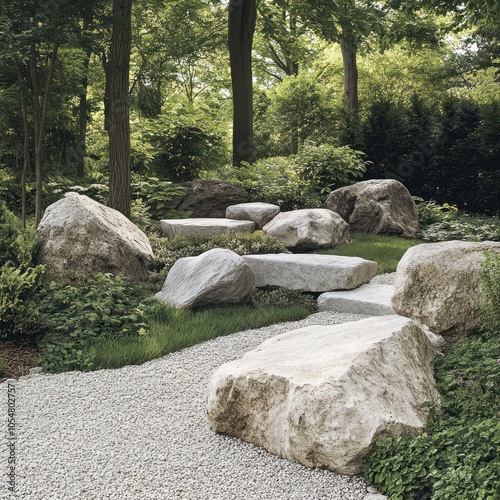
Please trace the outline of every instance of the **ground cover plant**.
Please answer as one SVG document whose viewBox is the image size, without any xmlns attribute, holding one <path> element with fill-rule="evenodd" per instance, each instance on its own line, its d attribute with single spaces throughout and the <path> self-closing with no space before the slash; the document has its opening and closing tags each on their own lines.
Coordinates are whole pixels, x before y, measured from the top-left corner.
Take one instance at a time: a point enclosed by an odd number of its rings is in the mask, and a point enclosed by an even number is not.
<svg viewBox="0 0 500 500">
<path fill-rule="evenodd" d="M 500 456 L 498 452 L 500 445 L 500 349 L 500 253 L 488 255 L 483 270 L 483 285 L 487 299 L 482 329 L 456 342 L 444 356 L 438 356 L 435 362 L 435 371 L 438 388 L 442 397 L 440 407 L 430 407 L 432 419 L 425 433 L 417 437 L 412 436 L 378 442 L 368 461 L 366 478 L 394 500 L 434 499 L 461 500 L 495 500 L 499 498 L 500 484 Z"/>
</svg>

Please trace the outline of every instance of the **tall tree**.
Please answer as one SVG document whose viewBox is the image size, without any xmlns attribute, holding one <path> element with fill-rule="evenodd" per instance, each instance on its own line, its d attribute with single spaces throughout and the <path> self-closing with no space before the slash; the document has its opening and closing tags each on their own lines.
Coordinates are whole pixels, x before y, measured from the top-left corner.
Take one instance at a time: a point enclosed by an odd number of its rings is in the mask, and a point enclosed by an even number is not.
<svg viewBox="0 0 500 500">
<path fill-rule="evenodd" d="M 233 108 L 233 150 L 232 159 L 233 165 L 238 166 L 244 161 L 252 162 L 255 158 L 255 150 L 253 140 L 253 92 L 252 69 L 252 49 L 257 15 L 256 0 L 230 0 L 229 5 L 228 28 L 228 38 L 232 86 Z"/>
<path fill-rule="evenodd" d="M 130 103 L 129 76 L 131 45 L 131 22 L 132 0 L 113 0 L 113 20 L 112 35 L 109 59 L 109 69 L 107 75 L 109 82 L 109 173 L 109 206 L 130 217 L 131 207 L 130 162 L 130 133 L 129 110 Z"/>
</svg>

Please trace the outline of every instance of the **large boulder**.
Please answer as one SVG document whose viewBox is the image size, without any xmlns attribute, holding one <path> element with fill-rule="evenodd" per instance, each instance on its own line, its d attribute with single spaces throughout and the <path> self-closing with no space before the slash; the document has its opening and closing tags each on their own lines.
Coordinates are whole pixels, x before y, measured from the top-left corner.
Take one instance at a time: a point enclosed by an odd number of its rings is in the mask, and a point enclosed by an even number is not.
<svg viewBox="0 0 500 500">
<path fill-rule="evenodd" d="M 210 304 L 223 304 L 240 302 L 250 293 L 254 285 L 254 276 L 250 268 L 243 258 L 228 249 L 212 249 L 196 257 L 188 257 L 177 260 L 170 270 L 161 291 L 156 294 L 157 299 L 176 308 L 184 308 L 197 307 Z"/>
<path fill-rule="evenodd" d="M 369 281 L 375 276 L 378 266 L 376 262 L 356 257 L 337 256 L 333 255 L 301 254 L 263 254 L 259 255 L 248 255 L 242 256 L 250 266 L 255 276 L 255 287 L 279 288 L 315 292 L 322 292 L 334 290 L 343 290 L 356 288 Z"/>
<path fill-rule="evenodd" d="M 186 189 L 185 196 L 176 208 L 182 211 L 188 211 L 192 212 L 191 216 L 197 218 L 224 218 L 226 214 L 226 209 L 231 205 L 248 202 L 249 195 L 242 187 L 230 182 L 213 180 L 194 180 L 181 185 Z"/>
<path fill-rule="evenodd" d="M 93 200 L 86 196 L 75 193 L 68 193 L 66 197 L 49 206 L 46 210 L 36 232 L 37 250 L 38 261 L 48 267 L 50 271 L 59 274 L 64 271 L 103 272 L 115 274 L 121 273 L 127 278 L 133 281 L 144 279 L 153 257 L 152 247 L 146 235 L 122 214 Z"/>
<path fill-rule="evenodd" d="M 253 221 L 257 229 L 261 229 L 277 215 L 281 212 L 279 206 L 267 203 L 254 202 L 252 203 L 246 203 L 229 206 L 226 210 L 226 217 L 230 219 Z"/>
<path fill-rule="evenodd" d="M 394 179 L 386 179 L 382 180 L 371 180 L 359 182 L 353 185 L 340 188 L 330 193 L 324 206 L 336 212 L 349 223 L 350 230 L 354 232 L 394 235 L 409 238 L 415 237 L 419 229 L 419 219 L 418 210 L 412 197 L 404 185 Z"/>
<path fill-rule="evenodd" d="M 336 213 L 327 209 L 304 209 L 280 213 L 264 226 L 263 231 L 266 235 L 274 237 L 282 241 L 288 248 L 303 249 L 328 248 L 348 241 L 349 237 L 349 228 L 347 223 Z"/>
<path fill-rule="evenodd" d="M 483 251 L 488 250 L 500 251 L 500 242 L 480 242 L 448 241 L 436 243 L 422 244 L 410 248 L 404 255 L 398 264 L 392 301 L 393 307 L 398 314 L 415 319 L 426 325 L 435 333 L 450 331 L 467 332 L 480 326 L 481 318 L 477 308 L 485 303 L 481 285 L 481 263 L 485 258 Z"/>
<path fill-rule="evenodd" d="M 382 316 L 333 326 L 310 326 L 273 337 L 239 359 L 222 365 L 212 376 L 207 389 L 206 406 L 209 422 L 214 431 L 236 437 L 259 446 L 278 456 L 312 467 L 327 468 L 339 473 L 356 474 L 363 471 L 363 458 L 368 455 L 377 439 L 422 433 L 426 425 L 427 413 L 421 403 L 440 399 L 434 380 L 432 364 L 436 351 L 421 325 L 409 319 L 397 316 Z"/>
</svg>

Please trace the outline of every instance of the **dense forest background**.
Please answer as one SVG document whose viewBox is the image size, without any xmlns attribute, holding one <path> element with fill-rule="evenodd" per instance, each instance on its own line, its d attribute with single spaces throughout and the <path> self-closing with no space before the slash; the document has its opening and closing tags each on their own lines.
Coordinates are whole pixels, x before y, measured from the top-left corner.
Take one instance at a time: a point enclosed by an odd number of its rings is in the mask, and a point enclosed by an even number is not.
<svg viewBox="0 0 500 500">
<path fill-rule="evenodd" d="M 6 0 L 0 7 L 0 198 L 25 219 L 57 199 L 66 190 L 77 186 L 106 200 L 110 170 L 110 115 L 122 114 L 130 124 L 130 154 L 132 211 L 148 210 L 162 215 L 179 182 L 201 177 L 236 180 L 253 189 L 263 201 L 279 201 L 284 209 L 315 204 L 331 189 L 360 178 L 396 178 L 405 184 L 413 195 L 455 205 L 469 211 L 494 215 L 500 213 L 500 80 L 499 9 L 497 1 L 442 2 L 438 0 L 331 1 L 271 0 L 133 0 L 70 0 Z M 241 105 L 241 98 L 233 99 L 229 46 L 235 48 L 227 26 L 232 12 L 256 7 L 255 31 L 251 33 L 252 51 L 253 135 L 240 161 L 232 167 L 233 105 Z M 131 29 L 128 98 L 111 100 L 118 70 L 113 64 L 112 38 Z M 131 7 L 129 29 L 114 9 L 120 3 Z"/>
</svg>

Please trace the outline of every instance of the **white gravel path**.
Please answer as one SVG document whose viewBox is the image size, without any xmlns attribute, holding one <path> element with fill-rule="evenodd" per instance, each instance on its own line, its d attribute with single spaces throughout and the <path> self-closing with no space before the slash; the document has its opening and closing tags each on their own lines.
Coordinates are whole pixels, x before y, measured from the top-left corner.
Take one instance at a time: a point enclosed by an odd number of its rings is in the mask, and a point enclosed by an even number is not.
<svg viewBox="0 0 500 500">
<path fill-rule="evenodd" d="M 16 394 L 15 408 L 16 432 L 16 494 L 7 491 L 8 449 L 3 439 L 0 455 L 0 498 L 17 498 L 25 500 L 172 500 L 359 500 L 367 494 L 367 482 L 361 477 L 341 476 L 327 471 L 309 469 L 276 457 L 260 449 L 236 439 L 214 434 L 209 427 L 204 408 L 205 392 L 209 377 L 221 364 L 240 357 L 266 339 L 289 330 L 315 324 L 334 324 L 361 319 L 366 316 L 326 312 L 312 315 L 300 322 L 284 323 L 260 329 L 241 332 L 207 342 L 141 365 L 89 373 L 72 372 L 58 375 L 38 375 L 14 383 Z M 7 391 L 9 386 L 7 382 L 0 385 L 2 436 L 7 437 Z"/>
</svg>

